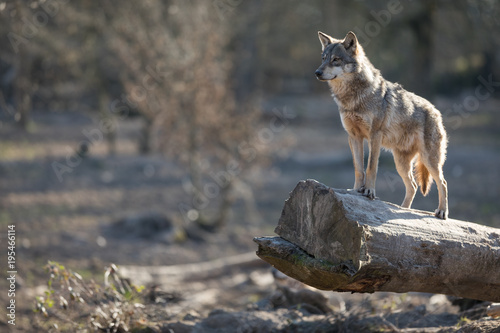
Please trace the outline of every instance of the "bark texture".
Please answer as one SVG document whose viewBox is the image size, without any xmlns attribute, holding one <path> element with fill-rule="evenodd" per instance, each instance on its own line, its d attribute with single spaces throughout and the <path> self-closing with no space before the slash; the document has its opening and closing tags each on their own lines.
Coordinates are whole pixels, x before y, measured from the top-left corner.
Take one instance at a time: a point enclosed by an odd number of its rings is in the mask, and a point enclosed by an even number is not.
<svg viewBox="0 0 500 333">
<path fill-rule="evenodd" d="M 456 296 L 496 302 L 500 302 L 500 230 L 468 222 L 450 219 L 446 220 L 437 219 L 431 213 L 407 209 L 377 200 L 370 200 L 354 192 L 330 188 L 313 180 L 299 182 L 285 203 L 281 217 L 275 231 L 281 237 L 259 237 L 254 239 L 259 246 L 257 255 L 284 273 L 311 286 L 325 290 L 363 292 L 388 291 L 395 292 L 408 292 L 412 291 L 447 294 Z"/>
</svg>

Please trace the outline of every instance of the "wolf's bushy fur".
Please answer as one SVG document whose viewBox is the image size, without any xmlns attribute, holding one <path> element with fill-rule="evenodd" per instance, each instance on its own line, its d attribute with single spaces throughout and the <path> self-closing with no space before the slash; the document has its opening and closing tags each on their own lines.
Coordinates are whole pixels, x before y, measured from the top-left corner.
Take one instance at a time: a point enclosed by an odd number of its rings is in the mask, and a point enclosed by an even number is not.
<svg viewBox="0 0 500 333">
<path fill-rule="evenodd" d="M 349 143 L 353 157 L 355 172 L 355 181 L 354 188 L 370 198 L 375 198 L 375 184 L 381 146 L 392 151 L 398 173 L 403 179 L 406 189 L 406 193 L 402 206 L 410 208 L 418 187 L 413 176 L 413 167 L 414 161 L 417 181 L 424 196 L 429 192 L 432 179 L 435 179 L 439 194 L 439 206 L 434 215 L 445 220 L 448 214 L 447 193 L 447 185 L 443 175 L 442 169 L 446 156 L 447 139 L 440 112 L 428 101 L 404 89 L 398 84 L 387 81 L 371 63 L 366 56 L 354 33 L 349 32 L 343 40 L 338 40 L 319 31 L 319 36 L 322 46 L 322 63 L 316 72 L 317 79 L 328 82 L 334 99 L 339 107 L 342 123 L 349 136 Z M 365 174 L 363 144 L 365 138 L 369 144 L 369 156 Z"/>
</svg>

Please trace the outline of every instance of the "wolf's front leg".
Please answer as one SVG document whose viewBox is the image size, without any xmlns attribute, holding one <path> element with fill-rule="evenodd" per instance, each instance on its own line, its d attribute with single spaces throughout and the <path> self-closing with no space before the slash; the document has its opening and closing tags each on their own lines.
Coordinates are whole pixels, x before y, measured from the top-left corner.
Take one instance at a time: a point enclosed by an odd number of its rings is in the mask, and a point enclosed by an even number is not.
<svg viewBox="0 0 500 333">
<path fill-rule="evenodd" d="M 349 145 L 352 153 L 355 172 L 355 179 L 354 190 L 357 190 L 359 192 L 363 192 L 365 188 L 365 182 L 364 161 L 364 157 L 363 138 L 349 135 Z"/>
<path fill-rule="evenodd" d="M 382 137 L 380 133 L 375 133 L 377 134 L 372 135 L 369 141 L 369 155 L 367 168 L 366 175 L 365 188 L 362 194 L 371 199 L 375 199 L 376 196 L 375 187 L 376 180 L 378 168 L 378 162 L 380 153 Z"/>
</svg>

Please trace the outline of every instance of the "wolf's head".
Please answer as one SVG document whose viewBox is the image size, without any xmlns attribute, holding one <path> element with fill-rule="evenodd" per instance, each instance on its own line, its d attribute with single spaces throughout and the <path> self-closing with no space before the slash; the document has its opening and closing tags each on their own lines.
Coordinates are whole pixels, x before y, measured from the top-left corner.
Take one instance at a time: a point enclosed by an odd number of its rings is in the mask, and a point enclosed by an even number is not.
<svg viewBox="0 0 500 333">
<path fill-rule="evenodd" d="M 339 40 L 321 32 L 317 32 L 322 46 L 322 63 L 316 71 L 315 73 L 318 79 L 322 81 L 328 81 L 344 77 L 346 74 L 356 72 L 359 64 L 357 57 L 362 56 L 363 52 L 361 46 L 358 42 L 356 36 L 353 32 L 349 32 L 343 40 Z"/>
</svg>

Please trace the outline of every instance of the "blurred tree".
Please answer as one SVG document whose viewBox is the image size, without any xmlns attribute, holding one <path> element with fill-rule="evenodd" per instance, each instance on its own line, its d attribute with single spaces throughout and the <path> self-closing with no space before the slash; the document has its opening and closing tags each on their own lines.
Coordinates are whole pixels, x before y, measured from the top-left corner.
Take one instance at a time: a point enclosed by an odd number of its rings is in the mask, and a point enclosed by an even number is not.
<svg viewBox="0 0 500 333">
<path fill-rule="evenodd" d="M 256 0 L 240 5 L 247 7 L 243 9 L 246 13 L 245 17 L 234 20 L 233 30 L 232 47 L 236 55 L 234 59 L 233 77 L 235 97 L 237 103 L 247 104 L 261 94 L 260 82 L 261 80 L 260 74 L 256 67 L 258 57 L 259 41 L 262 37 L 259 32 L 260 27 L 259 23 L 262 17 L 262 4 L 260 0 Z"/>
<path fill-rule="evenodd" d="M 265 150 L 251 146 L 251 156 L 245 148 L 256 139 L 255 128 L 258 117 L 255 109 L 235 104 L 233 92 L 230 86 L 232 71 L 232 57 L 228 45 L 231 39 L 230 17 L 220 18 L 217 8 L 211 2 L 165 1 L 123 2 L 117 7 L 107 6 L 106 11 L 112 18 L 111 28 L 116 34 L 111 43 L 121 67 L 120 79 L 127 92 L 115 109 L 137 108 L 144 118 L 143 142 L 140 149 L 144 152 L 158 149 L 176 158 L 186 165 L 189 177 L 185 187 L 191 194 L 193 203 L 182 209 L 188 218 L 205 227 L 217 229 L 226 223 L 230 206 L 233 199 L 232 190 L 235 181 L 241 181 L 241 173 L 249 168 L 250 163 L 255 163 Z"/>
<path fill-rule="evenodd" d="M 139 152 L 161 151 L 182 162 L 190 175 L 185 187 L 193 197 L 187 209 L 192 220 L 206 224 L 209 216 L 223 226 L 231 202 L 234 185 L 251 166 L 270 153 L 272 145 L 259 143 L 256 127 L 259 118 L 257 97 L 264 99 L 276 94 L 309 94 L 315 91 L 325 93 L 325 86 L 317 82 L 313 73 L 319 63 L 320 46 L 316 34 L 319 29 L 341 39 L 349 30 L 360 31 L 367 36 L 362 42 L 371 60 L 387 77 L 427 96 L 435 87 L 441 93 L 477 86 L 478 75 L 492 75 L 496 84 L 499 74 L 499 36 L 495 32 L 499 26 L 499 2 L 490 0 L 424 1 L 399 1 L 401 9 L 389 17 L 384 16 L 390 3 L 382 0 L 349 2 L 322 0 L 301 1 L 297 0 L 253 1 L 220 0 L 208 1 L 152 0 L 136 1 L 44 0 L 10 1 L 0 0 L 0 74 L 0 108 L 10 113 L 21 126 L 27 126 L 31 108 L 54 110 L 84 109 L 90 111 L 106 124 L 104 133 L 110 143 L 110 152 L 114 152 L 115 120 L 139 113 L 143 122 L 139 145 Z"/>
<path fill-rule="evenodd" d="M 32 8 L 36 7 L 39 2 L 34 1 L 16 2 L 0 2 L 0 28 L 2 41 L 1 42 L 4 47 L 0 48 L 0 59 L 4 64 L 4 71 L 1 84 L 2 88 L 0 92 L 0 107 L 12 116 L 17 124 L 23 129 L 27 129 L 29 122 L 32 105 L 32 98 L 38 89 L 38 85 L 33 74 L 35 61 L 39 59 L 41 51 L 38 44 L 31 41 L 37 34 L 39 29 L 33 19 Z"/>
<path fill-rule="evenodd" d="M 90 1 L 81 0 L 65 4 L 59 10 L 63 11 L 64 15 L 55 15 L 52 19 L 56 25 L 51 31 L 52 36 L 51 49 L 58 57 L 58 67 L 65 68 L 65 74 L 57 76 L 60 82 L 78 82 L 84 92 L 78 103 L 86 109 L 94 110 L 101 126 L 102 133 L 108 144 L 108 151 L 111 155 L 116 153 L 116 116 L 108 111 L 112 95 L 118 95 L 123 88 L 119 79 L 119 68 L 115 61 L 116 57 L 110 47 L 110 41 L 114 35 L 107 27 L 109 19 L 102 9 L 102 4 Z"/>
</svg>

